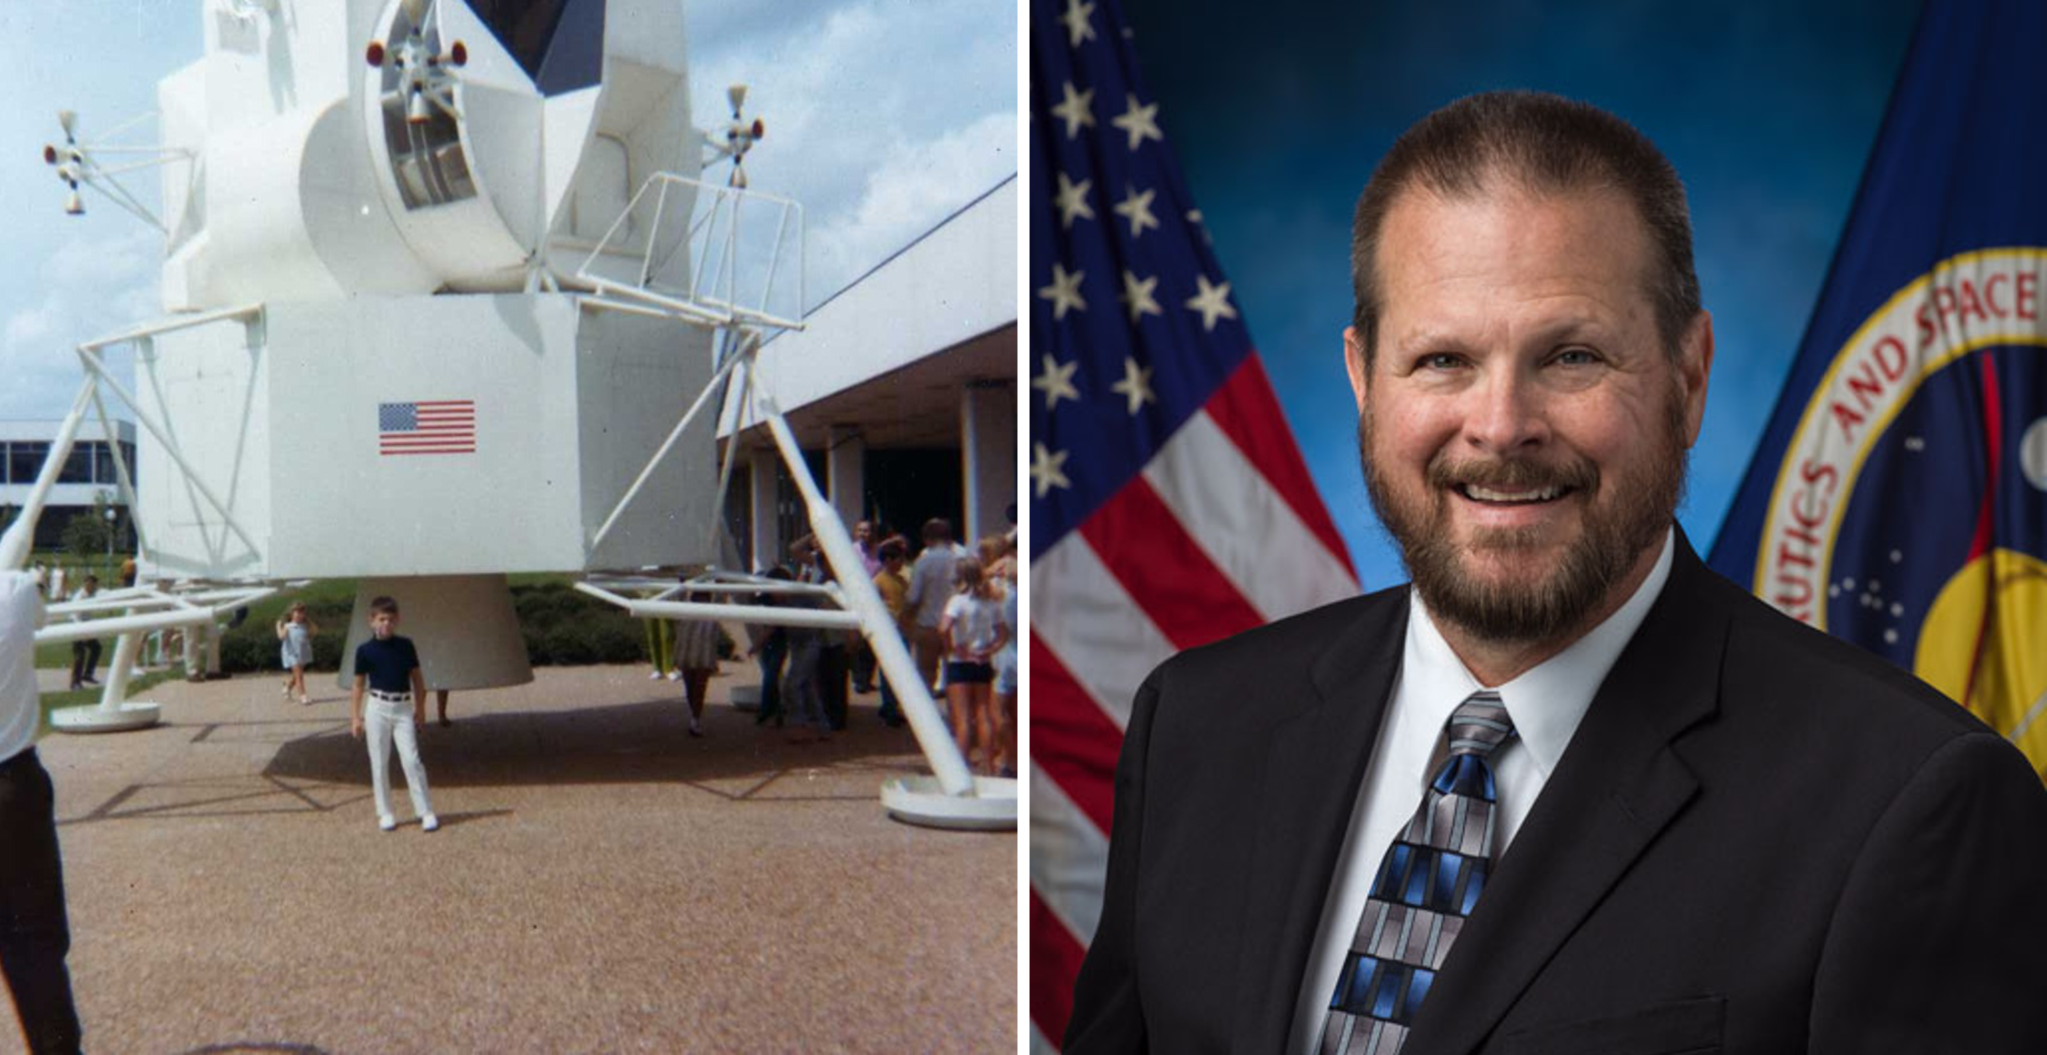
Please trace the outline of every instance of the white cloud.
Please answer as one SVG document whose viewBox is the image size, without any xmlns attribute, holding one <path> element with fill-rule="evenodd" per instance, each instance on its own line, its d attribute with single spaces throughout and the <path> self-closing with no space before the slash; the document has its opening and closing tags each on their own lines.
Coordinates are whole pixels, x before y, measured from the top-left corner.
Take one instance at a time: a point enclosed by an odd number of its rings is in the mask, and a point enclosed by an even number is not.
<svg viewBox="0 0 2047 1055">
<path fill-rule="evenodd" d="M 0 418 L 52 418 L 65 412 L 84 377 L 74 349 L 77 344 L 114 333 L 161 314 L 157 293 L 157 270 L 163 245 L 159 233 L 137 225 L 127 230 L 111 228 L 63 241 L 43 262 L 30 289 L 18 291 L 17 302 L 28 304 L 11 312 L 0 332 L 0 374 L 11 381 L 0 397 Z M 116 356 L 115 377 L 128 381 Z"/>
<path fill-rule="evenodd" d="M 179 0 L 71 0 L 62 4 L 4 4 L 0 26 L 0 96 L 9 100 L 0 122 L 0 199 L 8 206 L 8 250 L 0 258 L 0 418 L 55 419 L 68 411 L 84 377 L 73 348 L 80 342 L 119 331 L 160 315 L 155 274 L 161 258 L 161 236 L 88 190 L 84 218 L 63 215 L 65 189 L 36 149 L 63 136 L 55 118 L 58 108 L 76 110 L 83 131 L 94 136 L 155 107 L 156 80 L 197 57 L 202 33 L 200 5 Z M 153 198 L 153 173 L 124 181 L 146 200 Z M 122 378 L 124 356 L 116 353 L 109 362 Z M 123 142 L 141 142 L 147 137 L 139 131 L 118 137 Z M 108 410 L 123 415 L 116 401 Z"/>
<path fill-rule="evenodd" d="M 1014 7 L 992 2 L 933 4 L 908 0 L 867 0 L 837 7 L 818 17 L 793 17 L 767 25 L 723 3 L 692 10 L 692 100 L 698 125 L 711 129 L 726 120 L 725 86 L 739 81 L 750 85 L 747 109 L 765 120 L 769 132 L 746 161 L 753 189 L 799 200 L 810 232 L 808 286 L 813 303 L 834 292 L 1017 169 Z"/>
<path fill-rule="evenodd" d="M 55 316 L 48 302 L 20 311 L 9 317 L 5 325 L 4 340 L 6 348 L 22 347 L 44 343 L 55 330 Z"/>
<path fill-rule="evenodd" d="M 922 235 L 952 212 L 1016 172 L 1015 149 L 1017 130 L 1015 113 L 1011 111 L 990 114 L 968 126 L 929 142 L 896 144 L 869 173 L 858 204 L 813 226 L 810 250 L 813 269 L 821 278 L 813 296 L 825 297 Z"/>
<path fill-rule="evenodd" d="M 164 243 L 162 234 L 137 222 L 127 226 L 60 242 L 41 268 L 44 277 L 58 287 L 72 287 L 87 284 L 107 285 L 155 280 L 161 263 Z"/>
</svg>

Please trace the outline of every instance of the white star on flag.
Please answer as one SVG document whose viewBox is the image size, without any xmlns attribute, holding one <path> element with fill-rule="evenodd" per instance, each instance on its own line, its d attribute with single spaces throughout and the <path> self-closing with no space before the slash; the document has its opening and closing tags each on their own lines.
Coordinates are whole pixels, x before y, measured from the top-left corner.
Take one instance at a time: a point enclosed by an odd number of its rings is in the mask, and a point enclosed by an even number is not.
<svg viewBox="0 0 2047 1055">
<path fill-rule="evenodd" d="M 1054 410 L 1059 399 L 1064 398 L 1079 402 L 1080 394 L 1072 382 L 1072 378 L 1079 365 L 1078 359 L 1062 365 L 1049 352 L 1042 357 L 1042 372 L 1031 382 L 1031 386 L 1045 392 L 1047 411 Z"/>
<path fill-rule="evenodd" d="M 1066 451 L 1051 452 L 1041 443 L 1033 443 L 1033 462 L 1030 470 L 1035 486 L 1035 497 L 1042 498 L 1053 488 L 1070 488 L 1070 482 L 1061 470 L 1070 453 Z"/>
<path fill-rule="evenodd" d="M 1218 317 L 1234 320 L 1238 317 L 1236 309 L 1228 302 L 1230 283 L 1226 281 L 1219 284 L 1212 284 L 1205 275 L 1197 274 L 1197 281 L 1200 292 L 1186 302 L 1186 307 L 1201 314 L 1205 332 L 1212 332 Z"/>
<path fill-rule="evenodd" d="M 1112 390 L 1125 396 L 1128 402 L 1128 412 L 1133 415 L 1137 414 L 1147 402 L 1156 402 L 1156 397 L 1149 386 L 1153 368 L 1140 366 L 1133 358 L 1125 357 L 1124 362 L 1126 378 L 1112 386 Z"/>
<path fill-rule="evenodd" d="M 1038 297 L 1053 301 L 1055 321 L 1061 320 L 1069 309 L 1086 311 L 1086 302 L 1079 292 L 1079 285 L 1084 275 L 1083 271 L 1066 272 L 1062 264 L 1055 263 L 1052 285 L 1038 289 Z"/>
<path fill-rule="evenodd" d="M 1061 17 L 1069 33 L 1069 46 L 1077 47 L 1085 40 L 1094 39 L 1096 35 L 1089 21 L 1089 17 L 1095 9 L 1095 5 L 1084 0 L 1069 0 L 1065 13 Z"/>
<path fill-rule="evenodd" d="M 1163 142 L 1163 136 L 1156 122 L 1158 103 L 1141 106 L 1135 94 L 1127 94 L 1127 110 L 1121 115 L 1112 119 L 1111 124 L 1122 129 L 1129 135 L 1129 150 L 1136 151 L 1147 138 Z"/>
<path fill-rule="evenodd" d="M 1065 121 L 1067 138 L 1075 138 L 1082 127 L 1092 127 L 1096 124 L 1091 108 L 1093 89 L 1078 92 L 1070 80 L 1062 85 L 1063 101 L 1058 105 L 1052 107 L 1050 112 Z"/>
<path fill-rule="evenodd" d="M 1160 223 L 1151 212 L 1151 206 L 1156 194 L 1156 189 L 1148 189 L 1139 194 L 1133 186 L 1122 201 L 1114 206 L 1114 211 L 1129 220 L 1133 239 L 1139 237 L 1147 227 L 1159 229 Z"/>
<path fill-rule="evenodd" d="M 1034 0 L 1030 10 L 1029 101 L 1038 118 L 1031 151 L 1031 271 L 1031 382 L 1024 498 L 1030 507 L 1032 612 L 1016 636 L 1034 663 L 1029 766 L 1031 970 L 1028 1046 L 1034 1055 L 1057 1055 L 1073 1014 L 1073 981 L 1102 917 L 1116 762 L 1143 677 L 1172 654 L 1357 592 L 1344 544 L 1309 475 L 1228 284 L 1163 133 L 1162 107 L 1142 93 L 1129 32 L 1112 0 Z"/>
<path fill-rule="evenodd" d="M 1144 314 L 1163 315 L 1162 309 L 1152 294 L 1159 281 L 1156 276 L 1140 280 L 1132 272 L 1125 270 L 1122 277 L 1124 290 L 1119 298 L 1128 308 L 1132 325 L 1138 323 Z"/>
<path fill-rule="evenodd" d="M 1096 215 L 1087 199 L 1092 180 L 1082 180 L 1075 185 L 1062 171 L 1057 177 L 1059 186 L 1056 196 L 1056 206 L 1060 212 L 1062 228 L 1070 228 L 1075 217 L 1094 219 Z"/>
</svg>

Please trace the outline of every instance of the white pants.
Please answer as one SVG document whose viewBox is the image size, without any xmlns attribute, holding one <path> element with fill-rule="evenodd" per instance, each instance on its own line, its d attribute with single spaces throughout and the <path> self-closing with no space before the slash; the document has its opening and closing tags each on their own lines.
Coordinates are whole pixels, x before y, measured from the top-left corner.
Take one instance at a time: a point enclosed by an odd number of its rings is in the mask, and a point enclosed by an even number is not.
<svg viewBox="0 0 2047 1055">
<path fill-rule="evenodd" d="M 390 749 L 395 738 L 408 789 L 416 815 L 423 817 L 433 812 L 430 805 L 425 771 L 418 752 L 412 701 L 408 698 L 393 700 L 370 694 L 365 701 L 366 740 L 370 758 L 375 804 L 379 817 L 392 815 L 389 797 L 389 777 L 388 766 Z"/>
</svg>

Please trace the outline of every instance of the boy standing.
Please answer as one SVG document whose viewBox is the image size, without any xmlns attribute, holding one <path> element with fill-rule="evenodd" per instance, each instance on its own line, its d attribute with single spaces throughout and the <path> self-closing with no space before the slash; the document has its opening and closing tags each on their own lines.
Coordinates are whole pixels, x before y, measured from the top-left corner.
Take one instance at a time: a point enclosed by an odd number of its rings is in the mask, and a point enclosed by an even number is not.
<svg viewBox="0 0 2047 1055">
<path fill-rule="evenodd" d="M 372 638 L 360 644 L 355 656 L 355 678 L 351 701 L 351 735 L 361 738 L 367 725 L 373 788 L 380 830 L 391 831 L 397 826 L 389 801 L 388 763 L 391 744 L 395 738 L 413 807 L 425 832 L 436 831 L 440 823 L 430 807 L 425 772 L 417 750 L 417 725 L 424 723 L 426 689 L 415 646 L 410 639 L 394 635 L 399 619 L 399 604 L 387 595 L 371 600 L 369 621 Z M 366 724 L 364 692 L 370 697 Z"/>
</svg>

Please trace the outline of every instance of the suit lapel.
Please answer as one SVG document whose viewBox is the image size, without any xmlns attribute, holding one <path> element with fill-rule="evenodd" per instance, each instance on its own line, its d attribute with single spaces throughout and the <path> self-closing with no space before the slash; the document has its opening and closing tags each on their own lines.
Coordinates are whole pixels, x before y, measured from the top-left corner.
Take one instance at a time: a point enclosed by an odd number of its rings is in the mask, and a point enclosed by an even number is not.
<svg viewBox="0 0 2047 1055">
<path fill-rule="evenodd" d="M 1252 813 L 1260 826 L 1253 851 L 1237 986 L 1247 1003 L 1235 1017 L 1234 1051 L 1263 1053 L 1280 1050 L 1286 1041 L 1311 944 L 1400 659 L 1408 609 L 1404 591 L 1373 603 L 1309 663 L 1308 688 L 1315 698 L 1305 709 L 1275 725 L 1265 747 L 1264 772 Z"/>
<path fill-rule="evenodd" d="M 1544 790 L 1501 861 L 1415 1021 L 1403 1055 L 1462 1055 L 1477 1048 L 1532 980 L 1646 847 L 1696 793 L 1697 778 L 1669 747 L 1674 737 L 1714 712 L 1727 619 L 1713 600 L 1707 573 L 1680 533 L 1672 570 L 1661 596 L 1599 690 Z"/>
</svg>

